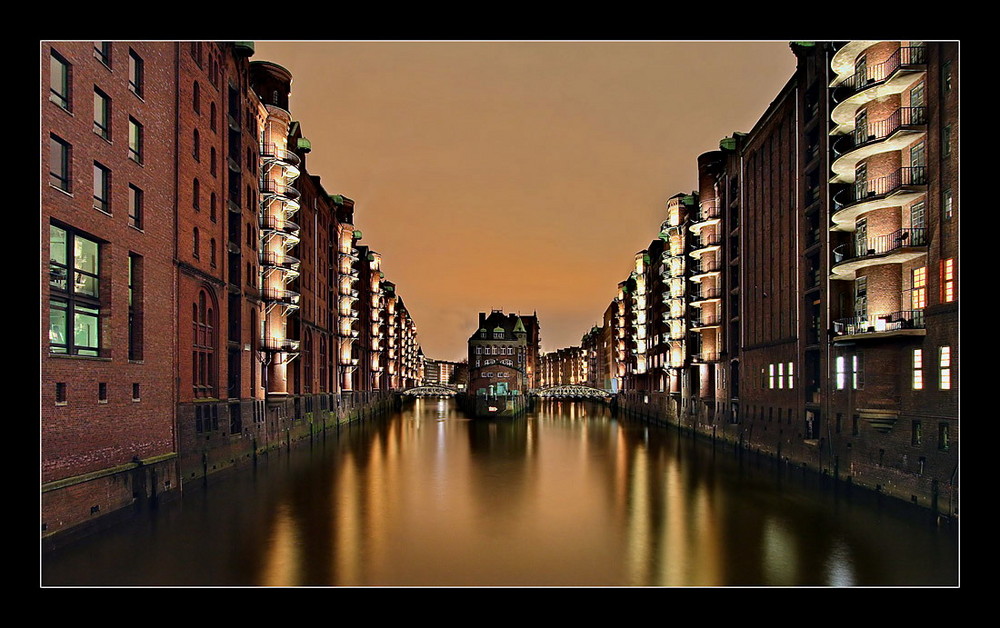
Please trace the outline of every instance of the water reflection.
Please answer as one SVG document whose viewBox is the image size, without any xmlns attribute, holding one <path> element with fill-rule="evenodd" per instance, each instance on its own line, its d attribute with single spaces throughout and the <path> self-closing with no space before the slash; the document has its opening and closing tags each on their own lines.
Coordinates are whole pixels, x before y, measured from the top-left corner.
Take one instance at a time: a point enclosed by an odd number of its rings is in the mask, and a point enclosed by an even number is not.
<svg viewBox="0 0 1000 628">
<path fill-rule="evenodd" d="M 955 584 L 958 580 L 956 535 L 933 529 L 914 511 L 815 488 L 787 468 L 740 457 L 730 450 L 640 423 L 614 420 L 600 405 L 548 401 L 522 419 L 469 420 L 449 401 L 421 398 L 391 418 L 352 425 L 302 449 L 265 460 L 256 468 L 213 479 L 204 490 L 187 490 L 183 501 L 43 558 L 44 584 L 345 585 L 353 586 L 628 585 L 650 586 Z"/>
</svg>

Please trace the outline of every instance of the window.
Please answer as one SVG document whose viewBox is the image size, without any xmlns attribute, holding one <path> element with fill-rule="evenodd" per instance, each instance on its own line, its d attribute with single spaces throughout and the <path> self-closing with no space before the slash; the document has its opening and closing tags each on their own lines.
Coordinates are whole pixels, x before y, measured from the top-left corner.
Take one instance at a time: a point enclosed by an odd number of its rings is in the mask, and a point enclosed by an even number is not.
<svg viewBox="0 0 1000 628">
<path fill-rule="evenodd" d="M 921 421 L 917 420 L 913 420 L 911 423 L 911 445 L 916 446 L 920 446 L 922 439 L 922 425 Z"/>
<path fill-rule="evenodd" d="M 143 340 L 142 336 L 143 324 L 143 271 L 142 256 L 134 253 L 129 253 L 128 282 L 128 351 L 130 360 L 141 360 L 143 356 Z"/>
<path fill-rule="evenodd" d="M 913 373 L 912 380 L 912 388 L 915 390 L 919 390 L 923 388 L 922 349 L 913 349 L 912 358 L 912 369 Z"/>
<path fill-rule="evenodd" d="M 855 282 L 855 294 L 854 313 L 856 317 L 862 318 L 867 317 L 867 276 L 858 276 Z"/>
<path fill-rule="evenodd" d="M 111 67 L 112 42 L 108 41 L 98 41 L 94 43 L 94 56 L 103 64 L 109 68 Z"/>
<path fill-rule="evenodd" d="M 68 228 L 50 225 L 50 352 L 74 355 L 99 356 L 101 348 L 99 319 L 101 314 L 101 304 L 99 287 L 100 247 L 98 242 Z"/>
<path fill-rule="evenodd" d="M 135 185 L 129 184 L 128 214 L 128 225 L 141 230 L 143 227 L 143 191 Z"/>
<path fill-rule="evenodd" d="M 953 196 L 950 188 L 942 191 L 942 209 L 943 219 L 947 221 L 951 219 L 953 214 Z"/>
<path fill-rule="evenodd" d="M 941 289 L 942 293 L 941 298 L 941 302 L 952 302 L 955 300 L 954 277 L 954 258 L 949 258 L 941 260 Z"/>
<path fill-rule="evenodd" d="M 55 401 L 56 405 L 67 405 L 67 387 L 65 382 L 56 383 Z"/>
<path fill-rule="evenodd" d="M 66 110 L 71 112 L 71 65 L 60 55 L 53 50 L 50 56 L 50 91 L 49 100 Z"/>
<path fill-rule="evenodd" d="M 949 60 L 943 63 L 941 72 L 942 76 L 942 88 L 945 93 L 950 92 L 952 88 L 952 82 L 951 61 Z"/>
<path fill-rule="evenodd" d="M 50 164 L 50 185 L 71 194 L 71 149 L 70 145 L 61 139 L 54 135 L 50 135 L 50 154 L 49 158 Z"/>
<path fill-rule="evenodd" d="M 213 237 L 210 240 L 210 262 L 212 267 L 216 267 L 217 263 L 216 258 L 216 241 Z"/>
<path fill-rule="evenodd" d="M 109 170 L 98 162 L 94 162 L 93 171 L 93 207 L 98 210 L 107 213 L 111 213 L 110 202 L 110 180 L 111 174 Z"/>
<path fill-rule="evenodd" d="M 143 126 L 137 121 L 130 117 L 129 120 L 129 158 L 139 164 L 143 163 Z"/>
<path fill-rule="evenodd" d="M 217 131 L 216 121 L 217 111 L 215 103 L 211 101 L 210 106 L 210 128 L 213 132 Z"/>
<path fill-rule="evenodd" d="M 863 365 L 863 354 L 857 354 L 852 356 L 851 362 L 852 366 L 852 388 L 856 390 L 863 389 L 864 380 Z"/>
<path fill-rule="evenodd" d="M 835 368 L 836 376 L 835 374 L 836 390 L 844 390 L 846 386 L 846 358 L 842 356 L 836 358 L 835 363 Z"/>
<path fill-rule="evenodd" d="M 196 128 L 193 132 L 193 156 L 196 161 L 200 161 L 200 137 L 199 132 Z"/>
<path fill-rule="evenodd" d="M 200 85 L 196 80 L 193 84 L 193 104 L 192 102 L 193 109 L 196 113 L 200 114 L 201 111 L 200 106 L 201 95 L 200 92 Z"/>
<path fill-rule="evenodd" d="M 194 396 L 201 398 L 214 396 L 215 330 L 215 317 L 213 303 L 206 290 L 201 289 L 195 302 L 192 306 L 193 342 L 192 363 L 193 385 Z"/>
<path fill-rule="evenodd" d="M 922 230 L 925 226 L 925 204 L 923 200 L 911 206 L 910 215 L 911 228 Z M 919 232 L 912 234 L 910 239 L 913 244 L 917 244 L 922 241 L 923 233 Z"/>
<path fill-rule="evenodd" d="M 793 363 L 789 361 L 787 369 L 787 380 L 789 389 L 793 388 Z"/>
<path fill-rule="evenodd" d="M 110 98 L 100 90 L 95 87 L 94 94 L 94 132 L 105 140 L 111 140 L 111 135 Z"/>
<path fill-rule="evenodd" d="M 910 103 L 910 107 L 921 107 L 925 106 L 925 83 L 922 81 L 912 88 L 909 93 Z"/>
<path fill-rule="evenodd" d="M 193 208 L 200 211 L 200 184 L 199 179 L 195 178 L 192 185 L 192 199 Z"/>
<path fill-rule="evenodd" d="M 202 42 L 198 41 L 191 41 L 191 55 L 194 59 L 198 67 L 202 67 Z"/>
<path fill-rule="evenodd" d="M 100 403 L 107 404 L 108 402 L 107 383 L 101 382 L 98 386 L 98 402 Z"/>
<path fill-rule="evenodd" d="M 921 141 L 910 149 L 910 167 L 920 170 L 913 173 L 913 179 L 910 183 L 915 183 L 922 182 L 922 169 L 926 164 L 925 145 L 925 141 Z"/>
<path fill-rule="evenodd" d="M 777 368 L 778 366 L 778 388 L 783 390 L 784 386 L 784 363 L 778 363 Z"/>
<path fill-rule="evenodd" d="M 943 346 L 939 348 L 939 389 L 943 390 L 947 390 L 951 389 L 951 367 L 950 369 L 951 357 L 950 346 Z"/>
<path fill-rule="evenodd" d="M 939 423 L 938 430 L 938 449 L 944 451 L 950 450 L 950 427 L 948 423 Z"/>
<path fill-rule="evenodd" d="M 210 196 L 210 218 L 212 222 L 216 222 L 217 218 L 216 207 L 217 209 L 217 199 L 216 195 L 213 191 Z"/>
<path fill-rule="evenodd" d="M 134 93 L 141 98 L 143 96 L 144 80 L 144 65 L 142 59 L 134 50 L 130 49 L 129 54 L 129 89 Z"/>
<path fill-rule="evenodd" d="M 211 147 L 210 152 L 210 171 L 213 176 L 217 176 L 217 156 L 215 147 Z"/>
<path fill-rule="evenodd" d="M 193 255 L 196 259 L 200 257 L 200 249 L 199 251 L 200 243 L 200 239 L 199 230 L 196 226 L 193 231 Z"/>
<path fill-rule="evenodd" d="M 140 393 L 140 383 L 132 383 L 132 401 L 137 402 L 141 400 Z"/>
<path fill-rule="evenodd" d="M 942 144 L 942 155 L 945 157 L 949 157 L 951 154 L 951 125 L 946 125 L 942 130 L 941 140 Z"/>
<path fill-rule="evenodd" d="M 912 270 L 911 299 L 911 308 L 915 310 L 922 309 L 926 306 L 926 267 L 920 267 Z"/>
</svg>

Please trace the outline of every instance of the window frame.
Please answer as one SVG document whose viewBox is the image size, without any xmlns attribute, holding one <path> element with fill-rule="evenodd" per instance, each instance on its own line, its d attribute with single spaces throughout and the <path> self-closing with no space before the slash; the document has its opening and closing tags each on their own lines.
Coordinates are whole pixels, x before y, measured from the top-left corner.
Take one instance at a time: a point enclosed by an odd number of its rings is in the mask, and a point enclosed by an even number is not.
<svg viewBox="0 0 1000 628">
<path fill-rule="evenodd" d="M 62 55 L 54 49 L 50 49 L 49 94 L 49 100 L 65 111 L 72 112 L 72 64 Z M 56 82 L 57 78 L 61 84 L 57 90 L 52 84 Z M 57 68 L 62 68 L 60 75 L 56 74 Z"/>
<path fill-rule="evenodd" d="M 111 170 L 96 160 L 93 164 L 93 174 L 94 178 L 93 183 L 93 208 L 97 210 L 110 215 L 112 213 L 111 200 Z"/>
<path fill-rule="evenodd" d="M 95 86 L 94 91 L 94 114 L 93 129 L 94 133 L 103 139 L 110 142 L 112 138 L 112 131 L 111 98 L 101 90 Z"/>
<path fill-rule="evenodd" d="M 129 159 L 142 166 L 144 154 L 144 131 L 142 123 L 130 116 L 129 121 L 128 153 Z"/>
<path fill-rule="evenodd" d="M 67 226 L 50 222 L 49 242 L 50 248 L 49 310 L 50 314 L 49 331 L 49 354 L 76 355 L 91 357 L 104 357 L 102 325 L 101 276 L 103 254 L 101 241 Z M 83 240 L 91 244 L 95 254 L 95 272 L 78 266 L 79 259 L 75 253 L 77 240 Z M 96 337 L 95 344 L 77 344 L 77 325 L 79 316 L 91 319 L 87 327 L 94 330 Z M 54 258 L 53 243 L 54 230 L 64 232 L 63 260 Z M 53 319 L 57 310 L 63 312 L 63 342 L 56 342 L 53 337 L 55 330 Z M 75 289 L 80 285 L 88 285 L 88 280 L 92 281 L 92 289 L 88 291 Z M 64 285 L 60 286 L 60 276 Z"/>
<path fill-rule="evenodd" d="M 142 100 L 144 93 L 144 62 L 142 58 L 134 49 L 130 48 L 129 53 L 128 84 L 130 91 Z"/>
<path fill-rule="evenodd" d="M 94 41 L 94 57 L 103 65 L 110 69 L 112 65 L 112 51 L 113 47 L 111 41 L 102 41 L 100 42 Z"/>
<path fill-rule="evenodd" d="M 69 194 L 72 194 L 72 145 L 54 134 L 50 134 L 49 177 L 49 185 Z M 55 154 L 60 155 L 61 165 L 59 173 L 54 170 L 54 160 Z"/>
<path fill-rule="evenodd" d="M 129 183 L 128 217 L 128 225 L 139 230 L 143 230 L 144 210 L 143 204 L 144 202 L 144 191 L 133 183 Z"/>
</svg>

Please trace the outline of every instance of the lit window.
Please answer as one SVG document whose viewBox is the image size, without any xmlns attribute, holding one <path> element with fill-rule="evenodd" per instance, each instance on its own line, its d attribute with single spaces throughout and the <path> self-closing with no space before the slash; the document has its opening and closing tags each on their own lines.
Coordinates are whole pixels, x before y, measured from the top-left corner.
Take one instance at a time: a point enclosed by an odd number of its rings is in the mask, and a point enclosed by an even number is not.
<svg viewBox="0 0 1000 628">
<path fill-rule="evenodd" d="M 941 282 L 942 288 L 942 302 L 952 302 L 955 300 L 954 285 L 954 258 L 949 258 L 941 261 L 941 270 L 942 278 Z"/>
<path fill-rule="evenodd" d="M 106 213 L 110 213 L 110 179 L 111 175 L 109 170 L 101 164 L 94 162 L 93 169 L 93 204 L 94 208 Z"/>
<path fill-rule="evenodd" d="M 939 365 L 940 369 L 939 382 L 939 388 L 942 390 L 946 390 L 951 389 L 951 372 L 950 365 L 951 359 L 950 346 L 943 346 L 939 348 Z"/>
<path fill-rule="evenodd" d="M 778 363 L 778 388 L 783 390 L 784 386 L 784 363 Z"/>
<path fill-rule="evenodd" d="M 129 120 L 129 144 L 128 148 L 129 154 L 129 158 L 136 162 L 141 164 L 143 161 L 143 126 L 137 121 L 130 117 Z"/>
<path fill-rule="evenodd" d="M 50 135 L 50 155 L 49 159 L 50 165 L 50 185 L 68 193 L 72 192 L 71 185 L 71 149 L 70 145 L 54 135 Z"/>
<path fill-rule="evenodd" d="M 129 89 L 139 97 L 143 97 L 144 77 L 144 64 L 142 59 L 135 51 L 130 49 L 129 54 Z"/>
<path fill-rule="evenodd" d="M 922 309 L 926 306 L 926 267 L 920 267 L 912 270 L 911 308 L 915 310 Z"/>
<path fill-rule="evenodd" d="M 835 364 L 836 376 L 836 389 L 843 390 L 846 385 L 846 358 L 841 356 L 836 358 Z"/>
<path fill-rule="evenodd" d="M 99 90 L 95 88 L 94 95 L 94 132 L 104 139 L 111 140 L 111 131 L 110 100 L 108 96 Z"/>
<path fill-rule="evenodd" d="M 50 91 L 49 100 L 55 103 L 67 111 L 71 111 L 71 66 L 66 60 L 53 50 L 50 57 Z"/>
<path fill-rule="evenodd" d="M 787 370 L 788 380 L 788 388 L 793 388 L 793 363 L 789 361 Z"/>
<path fill-rule="evenodd" d="M 951 220 L 953 213 L 953 195 L 950 188 L 943 191 L 942 210 L 944 220 Z"/>
<path fill-rule="evenodd" d="M 67 228 L 50 225 L 50 352 L 64 354 L 98 356 L 101 350 L 99 327 L 101 304 L 99 296 L 99 243 Z"/>
<path fill-rule="evenodd" d="M 912 385 L 913 389 L 918 390 L 923 388 L 922 352 L 922 349 L 913 349 L 913 376 Z"/>
<path fill-rule="evenodd" d="M 775 388 L 775 383 L 774 364 L 768 364 L 768 386 L 771 390 Z"/>
<path fill-rule="evenodd" d="M 858 390 L 863 388 L 863 355 L 857 354 L 852 356 L 852 388 Z"/>
</svg>

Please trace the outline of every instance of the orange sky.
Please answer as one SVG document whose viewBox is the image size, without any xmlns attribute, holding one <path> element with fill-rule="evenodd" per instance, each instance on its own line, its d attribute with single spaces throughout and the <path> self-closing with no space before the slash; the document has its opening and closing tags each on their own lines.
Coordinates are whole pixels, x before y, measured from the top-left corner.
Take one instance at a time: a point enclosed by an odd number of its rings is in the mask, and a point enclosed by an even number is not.
<svg viewBox="0 0 1000 628">
<path fill-rule="evenodd" d="M 795 59 L 786 42 L 257 42 L 253 60 L 272 61 L 293 73 L 290 110 L 314 148 L 306 163 L 330 194 L 344 194 L 356 201 L 355 220 L 366 244 L 382 254 L 386 278 L 395 283 L 417 325 L 418 339 L 428 358 L 462 360 L 479 312 L 497 308 L 539 315 L 543 352 L 580 343 L 581 336 L 600 320 L 619 283 L 630 273 L 634 255 L 657 235 L 667 197 L 696 189 L 697 155 L 718 148 L 719 140 L 735 131 L 749 131 L 794 71 Z"/>
</svg>

